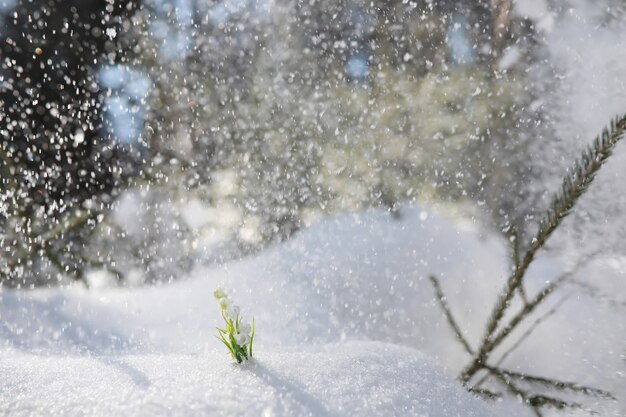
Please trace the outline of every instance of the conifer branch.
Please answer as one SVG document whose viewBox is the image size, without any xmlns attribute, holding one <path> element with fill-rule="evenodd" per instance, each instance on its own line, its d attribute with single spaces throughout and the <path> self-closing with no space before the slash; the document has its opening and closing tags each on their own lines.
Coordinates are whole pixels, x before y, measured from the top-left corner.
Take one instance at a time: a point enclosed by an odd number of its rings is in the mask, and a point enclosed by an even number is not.
<svg viewBox="0 0 626 417">
<path fill-rule="evenodd" d="M 551 205 L 541 221 L 537 232 L 524 253 L 520 253 L 515 231 L 512 231 L 512 258 L 515 269 L 508 279 L 505 287 L 498 298 L 488 322 L 487 328 L 473 359 L 462 371 L 458 378 L 471 390 L 483 396 L 481 385 L 490 377 L 501 384 L 512 394 L 520 398 L 537 416 L 541 416 L 541 408 L 548 407 L 560 409 L 575 408 L 591 412 L 580 404 L 569 400 L 549 395 L 539 394 L 527 389 L 524 385 L 534 388 L 542 387 L 557 391 L 610 399 L 615 398 L 610 392 L 569 382 L 554 380 L 502 369 L 498 366 L 528 337 L 541 322 L 554 313 L 569 295 L 562 298 L 545 314 L 538 318 L 502 356 L 495 366 L 489 365 L 489 360 L 494 350 L 506 340 L 517 326 L 525 320 L 562 284 L 573 280 L 574 273 L 594 255 L 589 255 L 578 262 L 575 266 L 541 289 L 534 297 L 529 299 L 523 288 L 525 274 L 536 255 L 590 185 L 601 166 L 611 154 L 615 146 L 626 132 L 626 116 L 612 122 L 609 129 L 605 129 L 590 148 L 586 150 L 563 181 L 561 189 L 554 197 Z M 500 324 L 516 294 L 519 294 L 523 302 L 522 308 L 510 318 L 504 326 Z M 486 375 L 473 385 L 469 381 L 481 370 L 487 371 Z M 460 330 L 453 319 L 448 318 L 458 338 Z M 435 280 L 431 278 L 441 299 L 442 293 Z M 451 316 L 449 306 L 443 304 L 444 312 Z"/>
<path fill-rule="evenodd" d="M 531 241 L 525 254 L 519 263 L 515 265 L 515 270 L 509 278 L 494 307 L 479 349 L 473 360 L 461 373 L 458 379 L 467 384 L 474 374 L 483 367 L 489 354 L 497 345 L 494 341 L 494 335 L 516 291 L 518 291 L 527 270 L 538 252 L 588 188 L 605 161 L 611 154 L 616 144 L 623 138 L 626 131 L 626 115 L 612 121 L 609 128 L 605 128 L 600 136 L 596 138 L 592 146 L 585 151 L 569 173 L 565 177 L 560 191 L 556 193 L 550 206 L 540 223 L 538 231 Z"/>
</svg>

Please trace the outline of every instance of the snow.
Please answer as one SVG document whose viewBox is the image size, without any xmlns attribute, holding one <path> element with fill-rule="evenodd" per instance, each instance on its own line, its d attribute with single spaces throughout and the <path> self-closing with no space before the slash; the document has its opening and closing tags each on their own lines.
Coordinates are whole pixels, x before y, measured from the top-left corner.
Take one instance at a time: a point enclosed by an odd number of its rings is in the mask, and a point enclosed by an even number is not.
<svg viewBox="0 0 626 417">
<path fill-rule="evenodd" d="M 434 298 L 428 275 L 438 276 L 449 303 L 471 345 L 478 342 L 495 296 L 507 275 L 506 250 L 503 240 L 482 232 L 473 222 L 455 220 L 419 206 L 404 206 L 398 220 L 382 209 L 343 215 L 317 223 L 290 240 L 255 256 L 217 266 L 197 268 L 190 276 L 167 285 L 149 287 L 103 288 L 88 290 L 80 286 L 22 292 L 0 290 L 0 410 L 11 410 L 11 415 L 80 415 L 227 415 L 316 416 L 367 415 L 479 416 L 498 415 L 495 407 L 468 394 L 453 378 L 469 359 L 455 338 Z M 624 381 L 618 349 L 626 333 L 618 311 L 602 305 L 595 299 L 580 297 L 537 330 L 537 337 L 518 350 L 521 357 L 512 356 L 512 368 L 579 381 L 618 392 Z M 255 361 L 240 368 L 232 364 L 220 342 L 213 337 L 221 320 L 211 292 L 219 285 L 229 288 L 246 319 L 256 317 Z M 529 290 L 534 290 L 565 268 L 558 260 L 543 256 L 529 272 Z M 582 273 L 611 280 L 624 274 L 616 259 L 586 268 Z M 506 415 L 527 415 L 515 401 L 506 403 Z"/>
<path fill-rule="evenodd" d="M 38 11 L 36 3 L 13 10 L 17 1 L 0 0 L 0 10 L 8 31 L 6 61 L 0 78 L 13 94 L 4 94 L 10 109 L 0 125 L 9 177 L 0 196 L 0 241 L 6 282 L 26 288 L 43 271 L 72 272 L 75 259 L 123 272 L 125 287 L 115 287 L 119 275 L 101 270 L 76 271 L 87 283 L 33 291 L 0 289 L 0 415 L 431 415 L 526 415 L 530 412 L 510 396 L 500 404 L 484 403 L 466 392 L 455 379 L 470 358 L 452 332 L 428 279 L 436 276 L 471 351 L 478 347 L 493 303 L 511 271 L 506 241 L 470 216 L 481 210 L 494 222 L 522 219 L 531 227 L 571 164 L 611 118 L 626 109 L 625 7 L 616 0 L 518 0 L 477 8 L 456 2 L 407 2 L 381 11 L 373 2 L 336 2 L 325 12 L 313 3 L 155 1 L 96 26 L 53 9 Z M 567 282 L 531 315 L 540 325 L 524 322 L 485 360 L 512 370 L 607 389 L 618 397 L 614 403 L 588 400 L 602 416 L 626 416 L 626 300 L 623 209 L 626 150 L 621 146 L 533 262 L 503 321 L 519 311 L 526 293 L 533 296 L 572 267 L 577 283 Z M 210 294 L 219 285 L 231 290 L 247 319 L 257 317 L 256 360 L 241 366 L 233 365 L 214 335 L 221 318 Z M 466 219 L 401 202 L 430 198 L 457 202 Z M 83 38 L 93 57 L 71 48 L 46 59 L 59 32 Z M 383 204 L 394 206 L 394 214 L 378 209 L 319 220 L 324 215 Z M 232 259 L 282 235 L 291 239 L 244 259 Z M 94 210 L 84 230 L 72 215 Z M 63 29 L 37 38 L 46 21 Z M 56 67 L 64 82 L 42 84 Z M 94 127 L 103 124 L 102 143 L 94 143 Z M 494 79 L 491 51 L 501 51 Z M 513 203 L 528 192 L 527 202 Z M 302 224 L 308 228 L 290 236 Z"/>
<path fill-rule="evenodd" d="M 411 348 L 399 345 L 432 327 L 438 314 L 429 288 L 422 286 L 423 294 L 416 290 L 426 270 L 439 270 L 461 276 L 452 265 L 473 261 L 474 252 L 466 253 L 467 241 L 476 238 L 432 213 L 416 208 L 404 211 L 403 221 L 396 221 L 383 211 L 343 216 L 320 223 L 286 243 L 256 257 L 194 272 L 193 277 L 167 286 L 132 288 L 100 288 L 89 291 L 77 286 L 28 292 L 0 291 L 0 375 L 0 408 L 14 415 L 175 415 L 325 416 L 356 415 L 488 416 L 492 408 L 468 393 L 432 359 Z M 220 320 L 211 293 L 220 282 L 232 289 L 245 317 L 256 317 L 255 361 L 240 367 L 233 364 L 213 335 Z M 486 257 L 489 240 L 477 244 Z M 439 346 L 444 352 L 455 345 L 448 341 Z M 432 259 L 428 266 L 422 259 Z"/>
<path fill-rule="evenodd" d="M 513 12 L 520 16 L 529 18 L 534 21 L 540 31 L 546 33 L 551 32 L 554 28 L 555 24 L 555 20 L 552 12 L 550 11 L 548 3 L 546 0 L 516 0 L 514 4 Z"/>
<path fill-rule="evenodd" d="M 444 375 L 440 367 L 414 350 L 380 343 L 369 342 L 333 345 L 311 348 L 262 350 L 255 360 L 242 366 L 231 365 L 218 350 L 199 354 L 75 356 L 41 356 L 10 352 L 10 360 L 1 361 L 0 370 L 7 377 L 0 381 L 0 408 L 14 416 L 55 415 L 75 416 L 98 415 L 152 416 L 157 415 L 182 416 L 204 415 L 217 416 L 383 416 L 400 415 L 423 416 L 489 416 L 485 405 L 473 398 L 456 383 Z"/>
</svg>

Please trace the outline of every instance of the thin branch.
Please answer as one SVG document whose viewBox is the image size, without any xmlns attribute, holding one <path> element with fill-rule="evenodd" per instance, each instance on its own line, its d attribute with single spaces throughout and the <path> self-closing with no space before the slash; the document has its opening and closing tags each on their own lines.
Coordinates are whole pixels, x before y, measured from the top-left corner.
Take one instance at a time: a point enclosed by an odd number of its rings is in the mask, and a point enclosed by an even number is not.
<svg viewBox="0 0 626 417">
<path fill-rule="evenodd" d="M 559 409 L 571 408 L 576 409 L 586 410 L 581 404 L 574 402 L 569 402 L 565 400 L 559 398 L 546 396 L 541 394 L 535 394 L 528 397 L 528 403 L 533 407 L 551 407 Z"/>
<path fill-rule="evenodd" d="M 502 394 L 500 393 L 485 389 L 477 388 L 470 388 L 469 391 L 477 395 L 486 399 L 493 400 L 498 399 L 502 397 Z"/>
<path fill-rule="evenodd" d="M 578 287 L 583 291 L 590 296 L 608 304 L 616 308 L 622 308 L 626 307 L 626 300 L 620 300 L 612 297 L 601 291 L 601 289 L 586 282 L 579 280 L 573 279 L 568 281 L 568 284 Z"/>
<path fill-rule="evenodd" d="M 580 394 L 615 400 L 615 396 L 609 392 L 601 389 L 585 386 L 572 382 L 555 380 L 543 377 L 540 377 L 518 372 L 494 367 L 486 367 L 487 370 L 494 372 L 498 372 L 509 378 L 530 383 L 543 385 L 557 390 L 566 391 L 571 391 Z"/>
<path fill-rule="evenodd" d="M 528 406 L 535 415 L 537 417 L 544 417 L 540 410 L 538 406 L 530 404 L 529 397 L 527 393 L 516 386 L 511 380 L 506 378 L 502 373 L 492 367 L 489 371 L 505 388 L 515 396 L 520 398 L 524 404 Z"/>
<path fill-rule="evenodd" d="M 471 366 L 464 369 L 461 375 L 461 381 L 467 383 L 473 374 L 482 367 L 486 367 L 486 360 L 490 353 L 527 317 L 534 311 L 536 307 L 544 301 L 566 278 L 568 274 L 563 275 L 542 289 L 533 300 L 525 304 L 522 308 L 497 335 L 483 342 L 479 352 Z"/>
<path fill-rule="evenodd" d="M 576 402 L 570 401 L 555 397 L 542 394 L 535 394 L 518 387 L 512 380 L 518 380 L 542 384 L 550 386 L 554 388 L 569 389 L 571 383 L 564 383 L 560 381 L 555 381 L 539 377 L 530 376 L 509 371 L 504 371 L 498 368 L 488 367 L 487 370 L 508 390 L 513 394 L 521 398 L 524 404 L 530 408 L 536 416 L 541 417 L 541 407 L 551 407 L 559 409 L 571 408 L 583 410 L 590 413 L 595 414 L 595 412 Z M 571 384 L 576 388 L 582 388 L 575 384 Z M 568 387 L 562 387 L 561 384 L 566 384 Z"/>
<path fill-rule="evenodd" d="M 473 360 L 461 372 L 459 379 L 465 383 L 480 369 L 495 346 L 493 342 L 493 334 L 497 329 L 515 293 L 521 284 L 528 268 L 538 252 L 574 206 L 580 197 L 588 188 L 595 176 L 606 160 L 611 154 L 615 146 L 623 137 L 626 130 L 626 115 L 612 121 L 609 129 L 605 129 L 590 148 L 584 152 L 573 168 L 563 181 L 562 190 L 554 196 L 552 204 L 540 224 L 539 230 L 531 242 L 522 260 L 508 280 L 494 307 L 480 346 Z"/>
<path fill-rule="evenodd" d="M 456 322 L 449 307 L 447 303 L 446 298 L 438 281 L 432 274 L 429 278 L 435 290 L 437 297 L 440 306 L 444 312 L 450 326 L 453 330 L 457 338 L 469 354 L 473 356 L 474 352 L 468 342 L 463 335 L 460 328 Z"/>
<path fill-rule="evenodd" d="M 548 311 L 534 321 L 531 325 L 518 339 L 502 356 L 496 363 L 496 366 L 498 366 L 504 362 L 509 355 L 521 345 L 532 333 L 541 323 L 554 314 L 555 314 L 558 309 L 573 293 L 568 293 L 563 297 Z"/>
<path fill-rule="evenodd" d="M 493 338 L 491 342 L 494 348 L 498 346 L 516 327 L 542 303 L 563 283 L 570 280 L 582 267 L 595 257 L 598 252 L 593 252 L 579 259 L 573 267 L 567 271 L 563 273 L 556 279 L 543 288 L 532 301 L 527 302 L 520 312 L 514 316 L 504 328 Z"/>
<path fill-rule="evenodd" d="M 490 350 L 495 348 L 528 316 L 556 290 L 561 284 L 573 274 L 573 270 L 562 275 L 556 280 L 547 285 L 539 292 L 535 298 L 527 303 L 510 321 L 495 337 L 493 337 L 489 343 Z"/>
<path fill-rule="evenodd" d="M 513 226 L 509 229 L 508 233 L 510 245 L 512 262 L 515 268 L 519 267 L 520 261 L 520 255 L 519 234 L 516 228 Z M 524 304 L 528 304 L 528 299 L 523 282 L 521 282 L 518 288 L 519 294 Z"/>
<path fill-rule="evenodd" d="M 528 296 L 527 296 L 525 288 L 523 282 L 519 284 L 518 290 L 523 303 L 526 305 L 529 303 Z"/>
</svg>

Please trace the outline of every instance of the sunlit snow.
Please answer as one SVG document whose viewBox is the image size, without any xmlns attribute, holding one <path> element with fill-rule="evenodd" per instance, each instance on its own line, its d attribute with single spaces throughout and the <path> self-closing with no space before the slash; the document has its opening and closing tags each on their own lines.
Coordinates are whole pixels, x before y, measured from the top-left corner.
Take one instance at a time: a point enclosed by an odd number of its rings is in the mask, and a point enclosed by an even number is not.
<svg viewBox="0 0 626 417">
<path fill-rule="evenodd" d="M 626 187 L 626 3 L 622 0 L 105 0 L 0 0 L 0 416 L 269 416 L 569 417 L 626 415 Z M 240 307 L 213 292 L 224 287 Z"/>
</svg>

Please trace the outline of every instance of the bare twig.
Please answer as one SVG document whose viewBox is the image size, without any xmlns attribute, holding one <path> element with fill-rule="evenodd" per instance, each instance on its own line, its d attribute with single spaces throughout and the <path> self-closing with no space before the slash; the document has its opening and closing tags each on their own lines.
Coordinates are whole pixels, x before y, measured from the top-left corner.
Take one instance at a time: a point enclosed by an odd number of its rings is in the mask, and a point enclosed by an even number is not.
<svg viewBox="0 0 626 417">
<path fill-rule="evenodd" d="M 475 394 L 484 398 L 492 400 L 501 398 L 503 394 L 486 389 L 476 388 L 474 387 L 469 389 L 469 391 Z"/>
<path fill-rule="evenodd" d="M 447 318 L 448 322 L 450 326 L 453 330 L 457 338 L 469 354 L 473 356 L 474 352 L 468 342 L 463 335 L 458 325 L 455 320 L 449 307 L 447 303 L 446 298 L 436 277 L 431 275 L 429 278 L 435 290 L 439 304 Z"/>
<path fill-rule="evenodd" d="M 568 283 L 579 288 L 584 291 L 588 295 L 617 308 L 626 308 L 626 300 L 621 300 L 614 298 L 603 292 L 597 287 L 586 282 L 579 280 L 573 279 L 568 281 Z"/>
<path fill-rule="evenodd" d="M 511 256 L 514 267 L 517 268 L 520 263 L 520 256 L 519 233 L 515 227 L 511 227 L 508 232 L 509 239 L 511 252 Z M 524 285 L 523 281 L 518 288 L 519 294 L 524 304 L 528 304 L 528 299 Z"/>
<path fill-rule="evenodd" d="M 596 256 L 597 252 L 593 252 L 579 259 L 573 267 L 560 275 L 557 279 L 548 284 L 541 290 L 539 292 L 532 301 L 528 301 L 524 306 L 521 311 L 517 313 L 501 331 L 493 338 L 491 342 L 495 348 L 529 315 L 555 291 L 560 286 L 565 282 L 571 280 L 576 272 Z"/>
<path fill-rule="evenodd" d="M 583 386 L 573 382 L 562 381 L 541 377 L 504 369 L 492 367 L 487 367 L 485 368 L 492 372 L 498 372 L 507 377 L 515 380 L 543 385 L 557 390 L 566 391 L 570 391 L 590 396 L 594 396 L 602 398 L 616 400 L 615 396 L 611 393 L 607 391 L 593 387 Z"/>
<path fill-rule="evenodd" d="M 541 323 L 554 314 L 555 314 L 558 309 L 573 293 L 568 293 L 558 301 L 554 305 L 553 307 L 534 321 L 530 326 L 517 340 L 508 350 L 504 352 L 500 359 L 496 362 L 496 366 L 498 366 L 504 362 L 509 355 L 521 345 L 532 333 Z"/>
<path fill-rule="evenodd" d="M 543 415 L 537 406 L 529 404 L 529 397 L 527 393 L 516 386 L 511 380 L 506 378 L 501 372 L 492 368 L 488 370 L 510 393 L 519 398 L 527 405 L 528 405 L 535 415 L 537 417 L 543 417 Z"/>
</svg>

